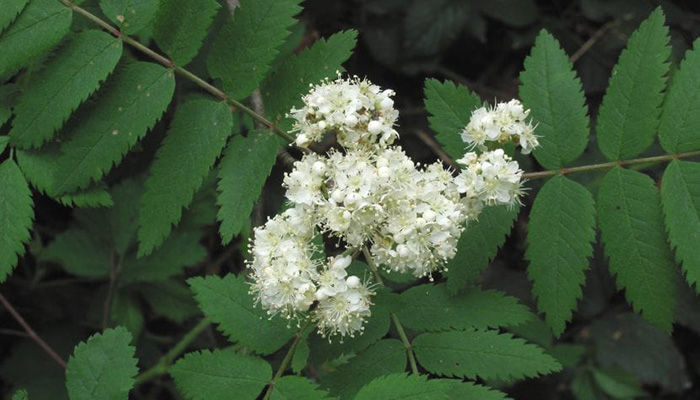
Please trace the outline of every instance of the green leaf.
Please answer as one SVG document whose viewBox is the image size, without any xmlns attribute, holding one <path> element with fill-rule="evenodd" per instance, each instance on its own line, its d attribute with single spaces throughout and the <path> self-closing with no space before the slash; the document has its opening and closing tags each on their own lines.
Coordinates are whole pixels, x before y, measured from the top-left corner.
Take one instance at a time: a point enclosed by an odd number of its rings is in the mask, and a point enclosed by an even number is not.
<svg viewBox="0 0 700 400">
<path fill-rule="evenodd" d="M 700 126 L 700 39 L 696 39 L 691 50 L 687 51 L 684 59 L 675 73 L 665 98 L 658 130 L 660 143 L 664 150 L 669 153 L 678 153 L 700 149 L 700 136 L 697 131 Z"/>
<path fill-rule="evenodd" d="M 446 264 L 447 289 L 451 295 L 467 288 L 469 283 L 476 281 L 479 276 L 490 264 L 509 233 L 518 214 L 519 208 L 509 209 L 505 206 L 485 207 L 477 221 L 471 222 L 458 241 L 456 256 Z"/>
<path fill-rule="evenodd" d="M 615 399 L 631 399 L 646 396 L 647 393 L 641 388 L 640 383 L 636 380 L 634 376 L 623 370 L 615 368 L 607 368 L 601 369 L 595 368 L 592 372 L 594 380 L 603 391 Z"/>
<path fill-rule="evenodd" d="M 66 386 L 71 400 L 87 400 L 102 399 L 109 400 L 128 399 L 128 394 L 134 383 L 134 377 L 138 371 L 136 365 L 137 361 L 134 357 L 135 348 L 129 345 L 132 339 L 131 335 L 123 326 L 113 329 L 107 329 L 101 334 L 96 334 L 92 336 L 85 342 L 78 344 L 68 362 L 68 367 L 66 373 Z"/>
<path fill-rule="evenodd" d="M 60 147 L 61 154 L 56 161 L 58 168 L 49 194 L 61 194 L 87 187 L 91 181 L 99 179 L 115 165 L 119 163 L 132 146 L 155 124 L 167 107 L 173 95 L 175 83 L 172 70 L 166 69 L 153 63 L 135 62 L 118 71 L 108 82 L 105 90 L 100 91 L 98 100 L 93 106 L 81 109 L 77 117 L 79 122 L 71 131 L 69 138 Z"/>
<path fill-rule="evenodd" d="M 227 244 L 239 233 L 249 217 L 255 202 L 258 198 L 275 162 L 278 143 L 276 137 L 267 130 L 257 130 L 249 132 L 248 137 L 236 136 L 230 141 L 220 165 L 217 203 L 220 207 L 217 218 L 221 222 L 220 233 L 223 243 Z"/>
<path fill-rule="evenodd" d="M 657 127 L 669 65 L 667 61 L 670 54 L 668 27 L 664 25 L 664 16 L 660 6 L 640 26 L 631 36 L 625 50 L 621 53 L 618 63 L 613 70 L 608 89 L 600 108 L 597 126 L 597 139 L 601 150 L 608 159 L 615 160 L 637 156 L 652 144 Z"/>
<path fill-rule="evenodd" d="M 141 205 L 138 235 L 139 239 L 139 257 L 149 254 L 170 234 L 172 227 L 178 223 L 181 217 L 183 208 L 188 206 L 226 144 L 227 139 L 231 133 L 233 122 L 231 111 L 226 103 L 201 99 L 187 102 L 178 107 L 166 137 L 157 152 L 149 177 L 146 181 L 146 189 L 141 199 Z"/>
<path fill-rule="evenodd" d="M 402 306 L 398 314 L 403 325 L 411 329 L 432 331 L 473 328 L 482 329 L 518 325 L 530 319 L 532 315 L 527 307 L 519 303 L 517 299 L 496 291 L 486 291 L 474 288 L 453 297 L 448 296 L 446 284 L 432 285 L 418 285 L 401 294 Z"/>
<path fill-rule="evenodd" d="M 466 151 L 466 146 L 461 138 L 461 132 L 469 122 L 472 111 L 483 105 L 481 99 L 464 86 L 457 85 L 450 81 L 441 82 L 435 79 L 425 79 L 425 108 L 430 115 L 428 119 L 431 129 L 437 133 L 436 138 L 443 146 L 447 154 L 454 160 L 462 157 Z"/>
<path fill-rule="evenodd" d="M 28 2 L 28 0 L 5 0 L 3 6 L 3 12 L 0 16 L 0 33 L 12 23 L 19 14 L 24 8 Z"/>
<path fill-rule="evenodd" d="M 676 302 L 676 274 L 670 249 L 666 241 L 659 195 L 654 183 L 649 177 L 636 171 L 616 167 L 607 173 L 600 186 L 598 196 L 598 212 L 602 243 L 610 260 L 610 271 L 617 276 L 617 286 L 625 289 L 627 299 L 632 305 L 635 311 L 641 312 L 645 318 L 667 332 L 671 331 Z"/>
<path fill-rule="evenodd" d="M 507 333 L 500 334 L 496 331 L 449 331 L 436 333 L 425 333 L 414 339 L 412 343 L 419 363 L 430 372 L 440 375 L 459 377 L 506 380 L 520 379 L 527 377 L 535 377 L 553 372 L 559 371 L 561 367 L 558 362 L 539 347 L 528 343 Z"/>
<path fill-rule="evenodd" d="M 9 141 L 9 137 L 7 136 L 0 136 L 0 153 L 1 155 L 4 151 Z"/>
<path fill-rule="evenodd" d="M 402 373 L 383 376 L 376 379 L 361 389 L 354 400 L 387 400 L 396 399 L 435 400 L 439 399 L 482 400 L 502 400 L 506 398 L 504 394 L 486 387 L 456 380 L 442 379 L 427 379 L 427 375 L 407 375 Z"/>
<path fill-rule="evenodd" d="M 29 400 L 28 394 L 26 390 L 17 390 L 12 396 L 12 400 Z"/>
<path fill-rule="evenodd" d="M 24 244 L 30 240 L 30 231 L 34 217 L 33 203 L 30 189 L 22 173 L 13 160 L 9 159 L 0 164 L 0 212 L 0 260 L 0 283 L 5 281 L 16 265 L 20 256 L 24 254 Z"/>
<path fill-rule="evenodd" d="M 451 383 L 447 380 L 434 379 L 428 380 L 426 375 L 407 375 L 402 373 L 383 376 L 374 380 L 360 390 L 354 400 L 396 400 L 409 398 L 417 400 L 426 400 L 449 399 L 448 395 L 452 387 Z"/>
<path fill-rule="evenodd" d="M 581 155 L 588 143 L 589 123 L 581 82 L 573 69 L 573 65 L 557 40 L 547 30 L 542 30 L 536 39 L 530 55 L 525 59 L 524 70 L 520 75 L 521 84 L 519 94 L 525 107 L 531 110 L 530 116 L 537 125 L 536 133 L 540 138 L 540 146 L 532 152 L 540 164 L 549 169 L 561 168 Z"/>
<path fill-rule="evenodd" d="M 307 338 L 308 338 L 308 332 L 299 342 L 292 358 L 291 365 L 292 371 L 297 374 L 300 374 L 303 369 L 307 366 L 310 350 Z"/>
<path fill-rule="evenodd" d="M 200 352 L 193 352 L 186 355 L 175 363 L 170 369 L 170 373 L 179 389 L 188 400 L 228 400 L 233 397 L 244 399 L 255 399 L 272 378 L 272 369 L 266 361 L 260 358 L 238 353 L 233 349 L 217 350 L 212 351 L 204 350 Z"/>
<path fill-rule="evenodd" d="M 188 281 L 200 308 L 208 316 L 219 325 L 219 329 L 232 341 L 242 344 L 263 355 L 273 353 L 285 345 L 296 332 L 287 327 L 288 322 L 281 317 L 271 318 L 264 310 L 254 305 L 254 300 L 248 292 L 249 288 L 243 276 L 238 277 L 229 274 L 223 278 L 212 276 L 191 278 Z"/>
<path fill-rule="evenodd" d="M 0 37 L 0 78 L 6 78 L 29 63 L 34 58 L 54 47 L 69 30 L 72 18 L 72 10 L 55 0 L 32 0 L 16 20 Z M 3 15 L 6 12 L 3 5 Z"/>
<path fill-rule="evenodd" d="M 8 121 L 12 115 L 12 107 L 13 109 L 20 91 L 17 85 L 13 83 L 11 83 L 0 86 L 0 128 Z M 0 154 L 9 141 L 9 136 L 0 136 Z"/>
<path fill-rule="evenodd" d="M 57 200 L 62 204 L 69 207 L 87 208 L 106 207 L 111 207 L 114 203 L 112 197 L 103 184 L 98 184 L 76 192 L 59 197 Z"/>
<path fill-rule="evenodd" d="M 158 45 L 172 60 L 177 66 L 183 66 L 189 63 L 197 54 L 212 22 L 219 8 L 219 4 L 214 0 L 202 0 L 198 1 L 184 0 L 161 0 L 155 19 L 153 36 Z"/>
<path fill-rule="evenodd" d="M 312 382 L 308 379 L 298 376 L 293 376 L 290 375 L 281 377 L 275 384 L 270 400 L 330 400 L 334 398 L 329 397 L 328 393 L 320 389 L 317 384 Z"/>
<path fill-rule="evenodd" d="M 65 271 L 77 276 L 99 278 L 108 276 L 110 268 L 110 253 L 108 248 L 96 237 L 86 230 L 77 228 L 71 228 L 58 235 L 49 244 L 41 254 L 42 261 L 49 261 L 59 263 Z"/>
<path fill-rule="evenodd" d="M 122 53 L 122 41 L 102 31 L 89 30 L 75 35 L 41 71 L 33 77 L 14 110 L 16 115 L 10 135 L 13 143 L 18 147 L 27 148 L 37 147 L 51 138 L 56 130 L 60 128 L 74 110 L 92 94 L 114 69 Z"/>
<path fill-rule="evenodd" d="M 389 374 L 403 372 L 406 367 L 406 354 L 402 343 L 395 339 L 385 339 L 374 344 L 361 353 L 354 357 L 347 363 L 342 365 L 336 371 L 327 374 L 320 384 L 328 388 L 332 394 L 338 396 L 342 399 L 350 399 L 366 384 L 377 377 Z"/>
<path fill-rule="evenodd" d="M 301 106 L 301 98 L 309 89 L 309 84 L 315 84 L 326 78 L 334 77 L 337 71 L 343 71 L 342 65 L 351 55 L 356 43 L 357 32 L 353 30 L 338 32 L 327 39 L 321 39 L 313 44 L 313 46 L 283 61 L 279 68 L 270 72 L 261 85 L 261 92 L 265 103 L 266 113 L 274 120 L 280 120 L 282 130 L 292 127 L 290 119 L 284 117 L 292 108 Z"/>
<path fill-rule="evenodd" d="M 218 33 L 212 45 L 207 61 L 207 67 L 210 75 L 214 78 L 223 80 L 223 89 L 234 99 L 242 99 L 250 95 L 263 79 L 275 57 L 278 53 L 277 49 L 289 34 L 288 29 L 295 23 L 294 16 L 301 11 L 299 4 L 302 0 L 241 0 L 232 20 L 227 21 Z"/>
<path fill-rule="evenodd" d="M 578 300 L 582 297 L 582 287 L 585 281 L 585 272 L 589 266 L 589 259 L 593 252 L 592 243 L 595 239 L 595 209 L 594 200 L 590 192 L 579 184 L 560 175 L 549 180 L 538 193 L 531 211 L 527 237 L 528 241 L 526 256 L 530 262 L 528 269 L 528 276 L 533 282 L 533 293 L 537 299 L 538 310 L 546 314 L 546 321 L 558 337 L 564 331 L 567 321 L 570 321 Z"/>
<path fill-rule="evenodd" d="M 662 180 L 661 189 L 661 200 L 665 217 L 665 224 L 668 230 L 670 243 L 675 249 L 676 260 L 682 264 L 686 279 L 690 286 L 695 285 L 696 291 L 700 292 L 700 248 L 697 244 L 700 240 L 700 163 L 673 160 L 667 167 Z"/>
<path fill-rule="evenodd" d="M 165 280 L 173 276 L 181 274 L 184 267 L 197 264 L 207 257 L 207 250 L 200 244 L 201 234 L 198 230 L 187 229 L 183 227 L 175 232 L 163 242 L 159 249 L 148 256 L 138 259 L 133 255 L 124 261 L 120 281 L 125 282 L 149 282 Z"/>
<path fill-rule="evenodd" d="M 124 327 L 131 333 L 133 337 L 138 338 L 143 329 L 144 321 L 144 317 L 140 302 L 134 295 L 133 291 L 121 289 L 117 291 L 112 300 L 110 314 L 110 319 L 115 325 L 119 325 Z"/>
<path fill-rule="evenodd" d="M 100 7 L 104 14 L 126 34 L 133 34 L 138 32 L 149 25 L 153 19 L 158 8 L 158 0 L 99 0 Z"/>
</svg>

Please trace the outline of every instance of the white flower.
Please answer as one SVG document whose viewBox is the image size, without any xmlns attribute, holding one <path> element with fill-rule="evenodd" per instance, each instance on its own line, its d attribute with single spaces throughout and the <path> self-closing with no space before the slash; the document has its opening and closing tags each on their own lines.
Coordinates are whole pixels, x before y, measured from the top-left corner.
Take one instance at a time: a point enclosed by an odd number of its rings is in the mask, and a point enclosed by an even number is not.
<svg viewBox="0 0 700 400">
<path fill-rule="evenodd" d="M 324 80 L 320 85 L 312 85 L 309 93 L 302 98 L 304 105 L 301 109 L 292 109 L 287 116 L 295 120 L 292 132 L 298 133 L 295 142 L 298 146 L 307 146 L 322 139 L 326 133 L 335 133 L 340 145 L 347 149 L 379 145 L 383 147 L 392 144 L 399 134 L 393 127 L 398 117 L 398 111 L 394 109 L 392 97 L 395 93 L 391 90 L 383 90 L 367 80 L 358 78 L 342 79 L 339 74 L 335 81 Z"/>
<path fill-rule="evenodd" d="M 454 179 L 458 192 L 466 194 L 468 199 L 476 199 L 487 205 L 505 204 L 511 206 L 520 202 L 519 198 L 523 192 L 521 185 L 522 173 L 517 162 L 512 160 L 501 148 L 478 155 L 474 153 L 467 153 L 459 162 L 467 167 Z"/>
<path fill-rule="evenodd" d="M 482 107 L 473 111 L 469 123 L 461 132 L 461 137 L 471 151 L 476 148 L 482 151 L 487 151 L 487 142 L 496 142 L 500 143 L 511 142 L 521 146 L 523 154 L 528 154 L 539 145 L 537 138 L 534 134 L 534 127 L 527 120 L 530 110 L 526 110 L 518 100 L 514 99 L 506 103 L 502 102 L 493 107 Z"/>
<path fill-rule="evenodd" d="M 351 276 L 346 279 L 342 286 L 342 290 L 337 290 L 335 294 L 324 297 L 320 300 L 317 308 L 313 314 L 313 318 L 317 323 L 318 332 L 324 337 L 338 334 L 353 337 L 357 332 L 361 333 L 364 329 L 363 325 L 366 319 L 371 316 L 370 306 L 371 302 L 370 297 L 375 294 L 355 276 Z"/>
</svg>

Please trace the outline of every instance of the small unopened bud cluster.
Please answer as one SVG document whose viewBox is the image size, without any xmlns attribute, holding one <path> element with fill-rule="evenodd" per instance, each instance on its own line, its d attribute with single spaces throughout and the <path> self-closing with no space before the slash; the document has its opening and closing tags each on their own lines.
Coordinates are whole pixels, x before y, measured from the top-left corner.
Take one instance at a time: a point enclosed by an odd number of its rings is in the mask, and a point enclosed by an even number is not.
<svg viewBox="0 0 700 400">
<path fill-rule="evenodd" d="M 462 140 L 472 149 L 476 148 L 486 152 L 488 142 L 495 142 L 499 144 L 511 142 L 521 146 L 523 154 L 529 154 L 539 143 L 534 133 L 534 126 L 527 121 L 530 110 L 525 110 L 520 101 L 514 99 L 508 102 L 502 102 L 493 107 L 482 107 L 472 112 L 470 121 L 461 134 Z"/>
<path fill-rule="evenodd" d="M 517 164 L 500 149 L 480 153 L 470 152 L 458 161 L 464 167 L 456 177 L 439 163 L 422 166 L 412 161 L 398 146 L 391 146 L 398 135 L 393 126 L 399 113 L 393 108 L 392 92 L 355 77 L 348 80 L 323 81 L 303 97 L 304 107 L 290 111 L 290 116 L 295 119 L 296 144 L 302 146 L 322 140 L 326 133 L 335 134 L 343 151 L 333 150 L 324 155 L 307 153 L 285 177 L 283 184 L 291 207 L 256 229 L 251 246 L 252 291 L 261 305 L 272 315 L 278 314 L 291 319 L 308 312 L 322 335 L 352 336 L 363 329 L 363 323 L 371 314 L 372 284 L 346 272 L 353 254 L 366 247 L 373 262 L 386 270 L 410 273 L 417 277 L 430 277 L 456 255 L 458 240 L 468 222 L 477 218 L 484 205 L 515 204 L 522 193 L 521 182 L 522 173 Z M 524 121 L 528 114 L 513 100 L 486 112 L 498 111 L 491 124 L 499 127 L 497 141 L 505 140 L 503 135 L 526 135 L 517 143 L 537 143 L 530 125 Z M 312 240 L 321 233 L 345 247 L 343 256 L 324 258 Z M 490 139 L 493 127 L 473 120 L 465 130 L 484 129 Z M 485 139 L 479 143 L 464 139 L 469 147 L 482 149 Z M 472 118 L 483 113 L 477 109 Z"/>
</svg>

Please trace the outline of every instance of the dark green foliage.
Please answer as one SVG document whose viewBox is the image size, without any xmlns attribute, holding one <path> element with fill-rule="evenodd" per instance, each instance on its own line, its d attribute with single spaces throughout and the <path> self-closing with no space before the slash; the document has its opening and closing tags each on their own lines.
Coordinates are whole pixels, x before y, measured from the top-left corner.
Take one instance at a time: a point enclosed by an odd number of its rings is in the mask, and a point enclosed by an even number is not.
<svg viewBox="0 0 700 400">
<path fill-rule="evenodd" d="M 700 125 L 700 38 L 693 43 L 693 49 L 688 51 L 678 70 L 674 75 L 665 98 L 658 130 L 660 143 L 664 150 L 670 153 L 677 153 L 700 149 L 700 140 L 697 130 Z"/>
<path fill-rule="evenodd" d="M 27 4 L 29 0 L 7 0 L 3 5 L 4 9 L 3 12 L 0 16 L 0 33 L 8 26 L 10 25 Z"/>
<path fill-rule="evenodd" d="M 330 393 L 337 396 L 341 399 L 352 399 L 364 384 L 380 376 L 404 371 L 406 367 L 406 354 L 402 343 L 395 339 L 385 339 L 374 344 L 348 361 L 331 374 L 327 375 L 321 384 L 329 389 Z"/>
<path fill-rule="evenodd" d="M 450 297 L 445 284 L 438 285 L 418 285 L 401 294 L 402 307 L 398 314 L 403 324 L 410 329 L 432 331 L 473 328 L 482 329 L 518 325 L 530 319 L 531 314 L 528 308 L 518 303 L 517 298 L 506 296 L 498 291 L 486 291 L 475 288 L 471 288 L 460 294 Z"/>
<path fill-rule="evenodd" d="M 255 202 L 259 197 L 266 180 L 276 159 L 278 140 L 271 132 L 263 130 L 257 130 L 249 133 L 248 137 L 238 136 L 232 139 L 225 152 L 221 163 L 218 178 L 218 194 L 217 202 L 220 208 L 216 218 L 221 222 L 220 231 L 221 237 L 224 244 L 230 242 L 234 236 L 238 234 L 247 222 Z"/>
<path fill-rule="evenodd" d="M 500 334 L 496 331 L 467 330 L 423 334 L 414 339 L 412 343 L 419 363 L 430 372 L 444 376 L 506 380 L 520 379 L 526 377 L 532 377 L 558 371 L 562 368 L 557 361 L 536 345 L 530 344 L 509 334 Z"/>
<path fill-rule="evenodd" d="M 521 84 L 519 93 L 525 107 L 531 110 L 531 117 L 536 127 L 536 133 L 539 137 L 540 145 L 533 152 L 539 163 L 549 169 L 560 168 L 579 157 L 588 144 L 589 124 L 581 83 L 574 71 L 567 55 L 561 48 L 557 40 L 548 32 L 544 30 L 539 34 L 529 57 L 525 59 L 524 70 L 520 76 Z"/>
<path fill-rule="evenodd" d="M 613 70 L 608 89 L 599 112 L 597 126 L 597 138 L 601 151 L 609 160 L 618 160 L 637 156 L 652 144 L 658 124 L 666 78 L 669 68 L 668 58 L 671 50 L 669 44 L 668 27 L 664 25 L 664 15 L 658 7 L 630 38 L 627 47 L 620 56 L 618 63 Z"/>
<path fill-rule="evenodd" d="M 215 15 L 220 6 L 215 0 L 202 0 L 198 1 L 182 0 L 161 0 L 159 4 L 158 11 L 155 18 L 153 29 L 154 38 L 160 47 L 171 59 L 176 65 L 183 66 L 189 63 L 197 54 L 200 48 Z"/>
<path fill-rule="evenodd" d="M 665 224 L 669 234 L 669 241 L 675 249 L 676 260 L 681 263 L 688 283 L 700 292 L 700 249 L 697 245 L 700 241 L 700 163 L 673 160 L 667 167 L 663 177 L 661 188 L 661 199 L 665 217 Z"/>
<path fill-rule="evenodd" d="M 598 215 L 601 233 L 601 238 L 610 261 L 610 271 L 617 276 L 618 287 L 625 290 L 626 297 L 636 311 L 640 311 L 646 319 L 670 333 L 675 308 L 676 276 L 670 250 L 666 240 L 659 194 L 652 180 L 641 173 L 617 167 L 607 173 L 601 184 L 598 195 Z"/>
<path fill-rule="evenodd" d="M 130 345 L 132 337 L 126 329 L 120 328 L 106 330 L 101 334 L 96 334 L 76 347 L 68 363 L 68 368 L 66 372 L 66 386 L 71 400 L 86 400 L 103 399 L 116 400 L 120 399 L 127 400 L 129 392 L 134 383 L 134 377 L 138 371 L 134 356 L 135 348 Z"/>
<path fill-rule="evenodd" d="M 72 12 L 58 1 L 54 0 L 31 0 L 17 19 L 0 36 L 0 53 L 2 57 L 0 61 L 0 81 L 6 78 L 31 62 L 33 58 L 47 51 L 59 42 L 68 31 L 72 20 Z M 3 16 L 6 11 L 3 3 Z"/>
<path fill-rule="evenodd" d="M 159 0 L 99 0 L 100 7 L 105 15 L 115 24 L 120 27 L 121 31 L 127 34 L 133 34 L 139 32 L 149 25 L 152 21 L 158 8 Z"/>
<path fill-rule="evenodd" d="M 508 235 L 518 214 L 519 208 L 515 207 L 511 209 L 504 206 L 485 208 L 477 220 L 469 223 L 468 228 L 459 239 L 457 255 L 447 263 L 447 286 L 449 294 L 454 294 L 468 287 L 469 283 L 476 281 L 479 276 L 489 265 Z"/>
<path fill-rule="evenodd" d="M 256 307 L 252 298 L 248 292 L 249 288 L 243 277 L 238 277 L 230 274 L 223 278 L 213 276 L 192 278 L 188 281 L 200 308 L 213 322 L 217 323 L 220 330 L 234 342 L 239 342 L 260 354 L 269 354 L 275 352 L 291 338 L 295 331 L 287 327 L 287 322 L 280 318 L 270 318 L 260 307 Z"/>
<path fill-rule="evenodd" d="M 18 257 L 24 254 L 24 245 L 30 238 L 30 232 L 34 216 L 32 196 L 27 183 L 17 165 L 11 160 L 7 160 L 0 164 L 0 204 L 0 249 L 0 282 L 4 282 L 17 263 Z"/>
<path fill-rule="evenodd" d="M 283 377 L 276 382 L 270 400 L 329 400 L 334 399 L 329 396 L 327 392 L 319 388 L 317 384 L 312 382 L 308 379 L 298 376 L 287 375 Z"/>
<path fill-rule="evenodd" d="M 182 104 L 176 112 L 166 137 L 156 154 L 156 158 L 152 166 L 150 175 L 146 182 L 146 190 L 142 197 L 139 224 L 139 256 L 147 255 L 160 245 L 180 219 L 183 208 L 188 206 L 224 147 L 233 127 L 233 120 L 230 109 L 225 103 L 208 100 L 194 100 Z"/>
<path fill-rule="evenodd" d="M 289 34 L 288 30 L 294 23 L 293 17 L 301 10 L 299 6 L 300 0 L 242 0 L 232 19 L 226 22 L 218 34 L 212 45 L 207 62 L 207 67 L 210 75 L 222 81 L 224 90 L 234 99 L 241 99 L 247 97 L 262 81 L 268 71 L 272 61 L 278 53 L 277 49 Z"/>
<path fill-rule="evenodd" d="M 570 320 L 578 300 L 582 295 L 581 288 L 585 281 L 584 273 L 588 269 L 589 259 L 593 252 L 592 243 L 595 238 L 595 205 L 591 193 L 581 185 L 560 175 L 553 178 L 544 185 L 536 197 L 530 216 L 526 257 L 531 261 L 528 270 L 529 277 L 533 282 L 533 294 L 538 298 L 538 310 L 546 314 L 546 320 L 558 337 L 564 332 L 566 322 Z"/>
<path fill-rule="evenodd" d="M 103 80 L 113 71 L 122 53 L 122 42 L 108 34 L 100 31 L 89 30 L 72 37 L 69 43 L 63 48 L 58 53 L 32 81 L 20 98 L 19 103 L 14 111 L 16 115 L 10 135 L 13 144 L 22 148 L 30 148 L 37 147 L 51 138 L 56 130 L 60 128 L 73 111 L 95 91 Z"/>
<path fill-rule="evenodd" d="M 219 350 L 188 353 L 170 369 L 170 373 L 179 389 L 189 400 L 228 400 L 233 396 L 237 396 L 243 399 L 254 399 L 272 378 L 272 369 L 268 363 L 260 358 L 241 354 L 232 349 Z"/>
<path fill-rule="evenodd" d="M 425 108 L 430 115 L 429 120 L 431 128 L 437 133 L 436 137 L 450 157 L 455 160 L 461 158 L 466 151 L 465 145 L 460 136 L 462 130 L 468 124 L 472 111 L 481 106 L 481 101 L 478 96 L 471 92 L 465 87 L 457 85 L 449 81 L 441 82 L 434 79 L 427 79 L 425 83 Z"/>
</svg>

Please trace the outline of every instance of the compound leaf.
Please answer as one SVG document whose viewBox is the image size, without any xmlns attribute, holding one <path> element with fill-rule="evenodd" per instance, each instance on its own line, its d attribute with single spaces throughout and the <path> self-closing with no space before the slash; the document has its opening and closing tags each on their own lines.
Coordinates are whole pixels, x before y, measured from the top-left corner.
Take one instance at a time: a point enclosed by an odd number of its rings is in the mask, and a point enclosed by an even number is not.
<svg viewBox="0 0 700 400">
<path fill-rule="evenodd" d="M 202 0 L 198 1 L 184 0 L 161 0 L 155 19 L 153 29 L 154 38 L 158 45 L 172 60 L 176 65 L 183 66 L 189 63 L 197 54 L 199 50 L 216 13 L 220 5 L 214 0 Z"/>
<path fill-rule="evenodd" d="M 533 293 L 537 299 L 538 310 L 546 314 L 545 319 L 557 336 L 564 331 L 566 322 L 570 320 L 578 299 L 582 296 L 581 288 L 586 280 L 584 274 L 589 265 L 588 259 L 593 253 L 592 243 L 595 239 L 595 208 L 593 196 L 586 188 L 575 182 L 560 175 L 548 181 L 538 193 L 531 211 L 527 237 L 528 241 L 526 256 L 530 262 L 528 269 L 528 276 L 533 282 Z"/>
<path fill-rule="evenodd" d="M 218 324 L 221 331 L 228 336 L 230 340 L 240 343 L 263 355 L 273 353 L 283 346 L 296 333 L 291 329 L 287 327 L 287 321 L 282 318 L 270 318 L 265 311 L 254 305 L 254 300 L 249 294 L 249 289 L 244 277 L 237 277 L 230 274 L 222 278 L 213 276 L 191 278 L 188 281 L 200 308 L 214 322 Z"/>
<path fill-rule="evenodd" d="M 557 361 L 536 345 L 526 343 L 523 339 L 515 338 L 509 333 L 500 334 L 496 331 L 453 331 L 421 334 L 412 343 L 419 363 L 430 372 L 440 375 L 459 377 L 507 380 L 533 377 L 558 371 L 562 368 Z"/>
<path fill-rule="evenodd" d="M 181 217 L 183 208 L 188 206 L 226 144 L 227 139 L 231 133 L 233 122 L 231 111 L 226 103 L 202 99 L 186 102 L 178 107 L 165 139 L 158 150 L 146 183 L 146 189 L 141 199 L 141 206 L 138 236 L 139 240 L 139 256 L 150 254 L 170 233 L 172 227 L 178 223 Z"/>
<path fill-rule="evenodd" d="M 58 1 L 52 0 L 32 0 L 11 26 L 0 35 L 0 78 L 6 78 L 29 63 L 32 59 L 54 47 L 69 30 L 72 19 L 72 11 Z M 5 1 L 3 1 L 3 16 L 7 11 L 5 7 Z"/>
<path fill-rule="evenodd" d="M 662 180 L 661 191 L 661 198 L 665 219 L 665 224 L 668 230 L 671 244 L 675 249 L 676 260 L 681 263 L 686 279 L 691 286 L 695 285 L 696 291 L 700 291 L 700 248 L 698 244 L 700 240 L 700 163 L 673 160 L 667 167 Z"/>
<path fill-rule="evenodd" d="M 613 70 L 608 89 L 600 108 L 597 125 L 597 139 L 601 150 L 608 159 L 615 160 L 637 156 L 652 144 L 657 127 L 669 65 L 667 61 L 671 52 L 668 27 L 664 25 L 664 14 L 659 6 L 640 26 L 630 37 L 627 47 L 621 54 L 618 62 Z"/>
<path fill-rule="evenodd" d="M 482 329 L 518 325 L 530 319 L 532 315 L 527 307 L 519 303 L 517 299 L 492 290 L 485 291 L 477 288 L 472 288 L 460 294 L 450 297 L 445 284 L 437 285 L 421 285 L 413 287 L 401 294 L 402 307 L 398 313 L 402 323 L 410 329 L 432 331 L 473 328 Z"/>
<path fill-rule="evenodd" d="M 123 326 L 113 329 L 107 329 L 103 333 L 94 335 L 85 342 L 78 344 L 68 362 L 68 367 L 66 373 L 66 386 L 71 400 L 82 400 L 105 399 L 112 400 L 127 399 L 130 390 L 134 384 L 134 377 L 138 371 L 136 365 L 135 348 L 129 345 L 133 337 Z"/>
<path fill-rule="evenodd" d="M 521 84 L 519 94 L 525 107 L 531 110 L 530 116 L 537 125 L 537 134 L 540 138 L 540 146 L 532 152 L 540 164 L 549 169 L 560 168 L 579 157 L 588 144 L 589 122 L 581 82 L 573 70 L 572 63 L 555 38 L 547 30 L 542 30 L 536 39 L 531 53 L 524 62 L 524 70 L 520 75 Z"/>
<path fill-rule="evenodd" d="M 19 168 L 11 158 L 0 163 L 0 211 L 0 259 L 0 282 L 4 282 L 18 262 L 18 257 L 24 254 L 24 244 L 30 240 L 30 231 L 34 217 L 34 213 L 32 197 L 28 184 Z"/>
<path fill-rule="evenodd" d="M 237 353 L 235 349 L 218 349 L 212 351 L 206 350 L 187 354 L 173 365 L 170 369 L 170 373 L 180 391 L 190 400 L 229 400 L 235 393 L 235 398 L 248 399 L 254 399 L 272 379 L 272 369 L 266 361 L 258 357 Z"/>
<path fill-rule="evenodd" d="M 281 45 L 289 34 L 289 28 L 295 23 L 294 16 L 302 9 L 298 6 L 301 0 L 241 0 L 233 18 L 225 23 L 214 40 L 207 61 L 207 66 L 209 73 L 213 78 L 220 79 L 223 83 L 223 88 L 233 99 L 241 99 L 247 97 L 261 82 L 278 52 L 277 48 Z"/>
<path fill-rule="evenodd" d="M 450 81 L 441 82 L 435 79 L 426 79 L 425 84 L 425 108 L 430 115 L 428 119 L 431 129 L 437 133 L 436 138 L 443 146 L 447 154 L 454 160 L 462 157 L 466 151 L 466 147 L 461 138 L 461 132 L 468 124 L 473 110 L 481 106 L 482 102 L 480 98 L 463 86 L 454 84 Z"/>
<path fill-rule="evenodd" d="M 217 203 L 220 207 L 217 218 L 221 222 L 220 234 L 224 243 L 230 242 L 233 237 L 239 233 L 249 217 L 255 202 L 258 198 L 275 162 L 278 143 L 276 136 L 266 130 L 257 130 L 249 132 L 248 137 L 239 136 L 235 137 L 230 141 L 220 165 Z"/>
<path fill-rule="evenodd" d="M 696 39 L 691 50 L 687 51 L 684 59 L 674 75 L 664 101 L 663 108 L 658 130 L 660 143 L 664 150 L 670 153 L 678 153 L 700 149 L 700 136 L 697 131 L 700 124 L 700 39 Z"/>
<path fill-rule="evenodd" d="M 69 42 L 45 67 L 42 71 L 32 78 L 28 87 L 21 97 L 14 111 L 16 115 L 10 135 L 13 144 L 23 148 L 38 147 L 53 136 L 54 132 L 60 128 L 74 110 L 93 93 L 114 69 L 122 53 L 122 41 L 102 31 L 89 30 L 73 36 Z"/>
<path fill-rule="evenodd" d="M 620 289 L 625 288 L 626 298 L 637 312 L 641 311 L 644 317 L 667 332 L 671 331 L 675 308 L 676 274 L 670 249 L 666 241 L 659 195 L 654 183 L 649 177 L 636 171 L 616 167 L 607 173 L 600 186 L 598 196 L 598 214 L 602 240 L 606 253 L 610 259 L 610 271 L 617 276 L 617 284 Z"/>
</svg>

